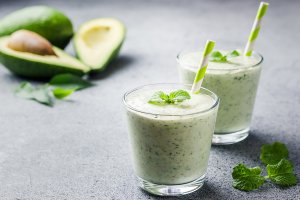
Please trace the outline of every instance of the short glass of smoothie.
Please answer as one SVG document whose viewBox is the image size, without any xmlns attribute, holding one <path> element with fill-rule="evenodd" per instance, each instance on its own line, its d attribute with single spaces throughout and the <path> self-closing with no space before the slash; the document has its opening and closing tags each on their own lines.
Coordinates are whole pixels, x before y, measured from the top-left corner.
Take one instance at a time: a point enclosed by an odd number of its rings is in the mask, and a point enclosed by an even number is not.
<svg viewBox="0 0 300 200">
<path fill-rule="evenodd" d="M 218 97 L 209 90 L 202 88 L 200 94 L 190 94 L 191 98 L 180 103 L 164 105 L 154 105 L 147 102 L 155 92 L 160 91 L 167 93 L 177 90 L 181 90 L 190 91 L 192 85 L 178 84 L 152 84 L 133 89 L 125 94 L 123 100 L 125 105 L 131 146 L 134 170 L 140 187 L 145 190 L 155 195 L 168 196 L 177 196 L 193 192 L 200 188 L 203 184 L 205 178 L 217 113 L 219 101 Z"/>
<path fill-rule="evenodd" d="M 260 54 L 253 52 L 252 56 L 243 56 L 240 50 L 239 55 L 234 57 L 228 57 L 226 62 L 220 62 L 210 61 L 203 82 L 202 86 L 214 92 L 220 99 L 220 103 L 213 140 L 213 144 L 232 144 L 243 140 L 247 137 L 249 133 L 252 115 L 257 91 L 263 58 Z M 193 83 L 194 78 L 201 60 L 202 59 L 201 52 L 182 52 L 177 57 L 180 80 L 182 83 L 189 84 Z M 220 51 L 224 55 L 228 55 L 230 51 Z"/>
</svg>

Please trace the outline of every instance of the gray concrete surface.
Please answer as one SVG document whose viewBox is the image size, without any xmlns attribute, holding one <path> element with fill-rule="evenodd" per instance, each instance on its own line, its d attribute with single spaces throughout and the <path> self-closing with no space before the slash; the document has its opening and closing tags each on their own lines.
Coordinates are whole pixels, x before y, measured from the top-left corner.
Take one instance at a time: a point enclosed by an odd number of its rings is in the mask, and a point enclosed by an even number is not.
<svg viewBox="0 0 300 200">
<path fill-rule="evenodd" d="M 128 30 L 127 39 L 118 59 L 111 64 L 106 72 L 93 77 L 95 87 L 78 92 L 65 101 L 60 101 L 52 108 L 15 97 L 13 93 L 14 88 L 23 80 L 12 75 L 4 68 L 0 66 L 0 200 L 63 199 L 73 200 L 92 199 L 114 200 L 165 199 L 152 196 L 140 190 L 136 185 L 130 160 L 129 147 L 121 100 L 123 93 L 132 88 L 143 84 L 159 82 L 176 82 L 178 78 L 175 57 L 181 49 L 202 49 L 207 38 L 217 40 L 217 48 L 227 48 L 231 49 L 244 47 L 259 1 L 180 1 L 176 0 L 160 1 L 51 1 L 11 1 L 0 1 L 0 17 L 14 10 L 28 5 L 43 4 L 54 6 L 65 12 L 72 20 L 77 28 L 80 23 L 92 18 L 112 16 L 123 20 Z M 300 178 L 299 120 L 300 116 L 300 58 L 299 54 L 300 34 L 300 1 L 270 1 L 270 8 L 263 22 L 263 27 L 255 48 L 263 54 L 265 59 L 256 104 L 251 134 L 244 142 L 229 146 L 212 147 L 206 184 L 202 189 L 190 195 L 174 199 L 190 200 L 195 199 L 300 199 L 300 185 L 287 189 L 282 189 L 267 183 L 261 189 L 251 192 L 242 192 L 232 188 L 231 170 L 234 165 L 241 162 L 251 166 L 262 166 L 259 160 L 260 145 L 277 141 L 281 141 L 287 144 L 290 152 L 290 158 L 294 163 L 296 172 Z M 73 53 L 71 44 L 67 50 Z"/>
</svg>

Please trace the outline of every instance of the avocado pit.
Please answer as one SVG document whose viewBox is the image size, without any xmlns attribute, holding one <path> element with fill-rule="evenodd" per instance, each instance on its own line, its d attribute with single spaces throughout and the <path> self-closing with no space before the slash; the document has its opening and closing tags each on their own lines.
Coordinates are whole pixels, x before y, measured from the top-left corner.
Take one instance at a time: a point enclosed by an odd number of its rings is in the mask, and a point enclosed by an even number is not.
<svg viewBox="0 0 300 200">
<path fill-rule="evenodd" d="M 34 32 L 26 30 L 21 30 L 14 32 L 10 37 L 7 44 L 8 47 L 16 51 L 25 52 L 31 53 L 43 56 L 49 55 L 56 56 L 55 52 L 53 50 L 51 43 L 47 40 L 38 34 Z"/>
</svg>

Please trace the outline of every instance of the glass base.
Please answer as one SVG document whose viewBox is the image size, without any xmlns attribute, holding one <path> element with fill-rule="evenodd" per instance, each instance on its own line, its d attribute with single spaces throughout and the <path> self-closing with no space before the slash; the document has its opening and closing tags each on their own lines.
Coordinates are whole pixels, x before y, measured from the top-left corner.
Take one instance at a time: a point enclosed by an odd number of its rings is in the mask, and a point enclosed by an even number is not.
<svg viewBox="0 0 300 200">
<path fill-rule="evenodd" d="M 227 145 L 236 143 L 241 141 L 247 138 L 249 134 L 249 128 L 243 130 L 231 133 L 214 133 L 212 143 L 214 145 Z"/>
<path fill-rule="evenodd" d="M 152 194 L 162 196 L 179 196 L 191 193 L 199 189 L 203 186 L 205 178 L 205 175 L 203 175 L 203 176 L 191 182 L 183 184 L 177 185 L 161 185 L 152 183 L 141 178 L 137 177 L 139 184 L 140 187 L 146 191 Z"/>
</svg>

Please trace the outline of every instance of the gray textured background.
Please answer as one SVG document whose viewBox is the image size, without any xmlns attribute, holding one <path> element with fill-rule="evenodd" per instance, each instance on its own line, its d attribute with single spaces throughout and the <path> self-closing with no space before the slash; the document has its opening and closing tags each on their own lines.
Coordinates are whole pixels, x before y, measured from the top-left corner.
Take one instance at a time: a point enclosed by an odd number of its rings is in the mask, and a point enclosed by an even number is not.
<svg viewBox="0 0 300 200">
<path fill-rule="evenodd" d="M 57 102 L 53 109 L 31 101 L 20 99 L 14 96 L 13 91 L 22 79 L 16 78 L 1 66 L 0 74 L 0 200 L 19 199 L 25 200 L 34 199 L 108 199 L 112 200 L 133 199 L 162 199 L 147 194 L 136 186 L 130 160 L 129 147 L 126 128 L 123 116 L 123 107 L 121 99 L 124 92 L 139 85 L 158 82 L 176 82 L 178 78 L 175 57 L 181 49 L 202 49 L 207 38 L 217 40 L 217 48 L 231 49 L 244 47 L 258 6 L 258 1 L 180 1 L 176 0 L 158 1 L 73 1 L 13 1 L 0 1 L 0 17 L 23 6 L 39 4 L 51 5 L 64 11 L 72 20 L 76 28 L 81 23 L 92 18 L 112 16 L 121 19 L 126 25 L 128 30 L 127 39 L 119 57 L 106 72 L 92 78 L 98 86 L 78 92 L 65 101 Z M 247 193 L 232 189 L 231 169 L 236 163 L 243 162 L 251 166 L 261 165 L 259 158 L 261 144 L 281 141 L 287 144 L 290 152 L 290 159 L 294 162 L 296 173 L 300 174 L 299 122 L 300 116 L 300 59 L 299 55 L 300 33 L 300 1 L 270 1 L 270 8 L 263 22 L 263 26 L 256 48 L 265 58 L 255 109 L 251 135 L 244 141 L 235 145 L 213 147 L 210 159 L 206 185 L 202 189 L 192 194 L 177 199 L 300 199 L 300 185 L 287 189 L 281 189 L 267 183 L 259 190 Z M 68 52 L 73 53 L 72 46 L 68 45 Z"/>
</svg>

